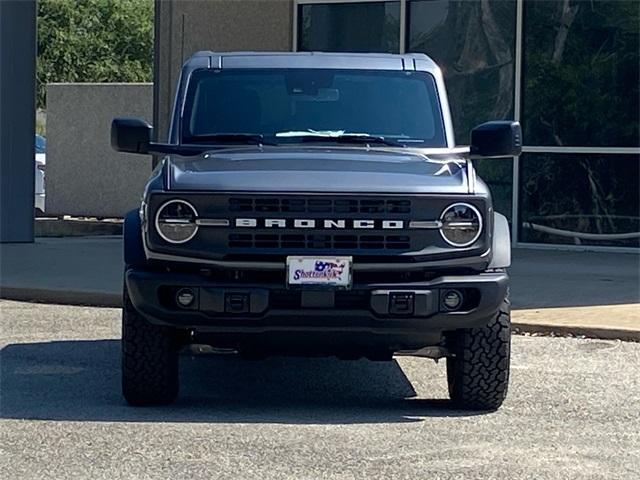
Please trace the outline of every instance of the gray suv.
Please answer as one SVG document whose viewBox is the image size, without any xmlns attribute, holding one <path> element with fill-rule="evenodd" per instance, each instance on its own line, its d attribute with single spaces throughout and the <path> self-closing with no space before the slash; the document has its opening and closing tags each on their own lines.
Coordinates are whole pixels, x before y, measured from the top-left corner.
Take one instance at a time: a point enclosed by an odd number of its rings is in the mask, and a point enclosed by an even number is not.
<svg viewBox="0 0 640 480">
<path fill-rule="evenodd" d="M 457 407 L 491 411 L 501 405 L 507 393 L 510 352 L 510 317 L 507 268 L 510 264 L 510 237 L 506 218 L 493 210 L 490 191 L 474 170 L 472 158 L 517 156 L 521 150 L 520 124 L 509 121 L 486 122 L 471 131 L 471 147 L 456 147 L 443 76 L 435 63 L 423 54 L 239 53 L 198 52 L 181 69 L 167 143 L 152 142 L 152 127 L 141 119 L 117 118 L 112 123 L 111 142 L 117 151 L 163 156 L 146 186 L 140 208 L 126 215 L 124 230 L 125 254 L 122 356 L 122 386 L 125 399 L 132 405 L 168 404 L 177 397 L 179 349 L 195 342 L 256 359 L 271 355 L 334 356 L 345 359 L 391 360 L 394 355 L 414 355 L 435 359 L 446 358 L 450 397 Z"/>
</svg>

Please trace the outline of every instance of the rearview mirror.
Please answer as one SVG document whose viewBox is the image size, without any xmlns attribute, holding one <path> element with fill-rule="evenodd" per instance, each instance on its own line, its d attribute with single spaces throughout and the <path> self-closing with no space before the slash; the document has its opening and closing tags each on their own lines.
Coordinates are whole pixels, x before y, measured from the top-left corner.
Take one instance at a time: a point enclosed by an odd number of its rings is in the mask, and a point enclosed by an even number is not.
<svg viewBox="0 0 640 480">
<path fill-rule="evenodd" d="M 519 122 L 511 121 L 490 121 L 482 124 L 474 128 L 471 133 L 471 139 L 470 152 L 471 156 L 484 157 L 500 157 L 519 156 L 522 150 L 522 134 Z"/>
<path fill-rule="evenodd" d="M 142 119 L 134 118 L 124 118 L 123 117 L 113 119 L 111 127 L 111 145 L 114 150 L 121 152 L 144 154 L 148 153 L 152 130 L 152 126 Z"/>
</svg>

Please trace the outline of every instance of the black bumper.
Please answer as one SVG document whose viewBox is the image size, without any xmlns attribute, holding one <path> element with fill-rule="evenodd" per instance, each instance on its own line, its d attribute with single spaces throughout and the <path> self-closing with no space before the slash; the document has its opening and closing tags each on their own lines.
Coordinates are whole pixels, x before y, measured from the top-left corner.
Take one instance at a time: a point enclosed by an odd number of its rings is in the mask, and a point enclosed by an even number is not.
<svg viewBox="0 0 640 480">
<path fill-rule="evenodd" d="M 234 284 L 230 282 L 221 282 L 195 274 L 161 272 L 132 267 L 125 272 L 126 284 L 130 298 L 135 308 L 151 322 L 204 332 L 250 334 L 275 332 L 288 333 L 298 332 L 372 334 L 394 334 L 400 336 L 439 335 L 444 331 L 481 326 L 487 323 L 499 310 L 508 290 L 508 274 L 501 272 L 439 277 L 429 281 L 400 284 L 354 284 L 351 290 L 334 291 L 287 290 L 282 284 Z M 447 311 L 442 302 L 443 293 L 453 289 L 462 293 L 466 302 L 459 311 Z M 192 304 L 185 308 L 178 305 L 176 295 L 185 287 L 195 294 Z"/>
</svg>

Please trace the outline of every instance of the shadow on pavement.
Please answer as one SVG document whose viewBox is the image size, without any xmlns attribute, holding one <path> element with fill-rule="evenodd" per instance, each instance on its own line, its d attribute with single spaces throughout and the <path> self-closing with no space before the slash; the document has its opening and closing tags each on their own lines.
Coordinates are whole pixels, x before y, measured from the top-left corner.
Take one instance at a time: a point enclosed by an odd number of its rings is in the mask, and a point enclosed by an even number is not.
<svg viewBox="0 0 640 480">
<path fill-rule="evenodd" d="M 119 340 L 80 341 L 10 344 L 1 351 L 0 414 L 1 418 L 80 421 L 179 422 L 323 424 L 378 423 L 420 421 L 416 417 L 473 415 L 451 409 L 448 400 L 418 400 L 412 387 L 397 362 L 345 361 L 325 359 L 274 358 L 259 362 L 246 361 L 234 356 L 181 357 L 181 394 L 176 404 L 167 407 L 135 408 L 126 405 L 120 394 Z"/>
</svg>

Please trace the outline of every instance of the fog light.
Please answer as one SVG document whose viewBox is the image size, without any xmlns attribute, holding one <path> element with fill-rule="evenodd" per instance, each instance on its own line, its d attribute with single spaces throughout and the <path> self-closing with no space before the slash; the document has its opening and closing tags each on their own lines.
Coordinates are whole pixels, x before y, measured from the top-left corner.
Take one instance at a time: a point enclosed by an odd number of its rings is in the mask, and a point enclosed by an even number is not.
<svg viewBox="0 0 640 480">
<path fill-rule="evenodd" d="M 195 299 L 195 294 L 192 289 L 188 288 L 182 288 L 177 292 L 176 296 L 176 300 L 178 304 L 182 307 L 186 308 L 192 305 Z"/>
<path fill-rule="evenodd" d="M 445 309 L 451 311 L 459 309 L 462 304 L 462 295 L 459 291 L 455 290 L 447 290 L 442 297 L 442 303 Z"/>
</svg>

